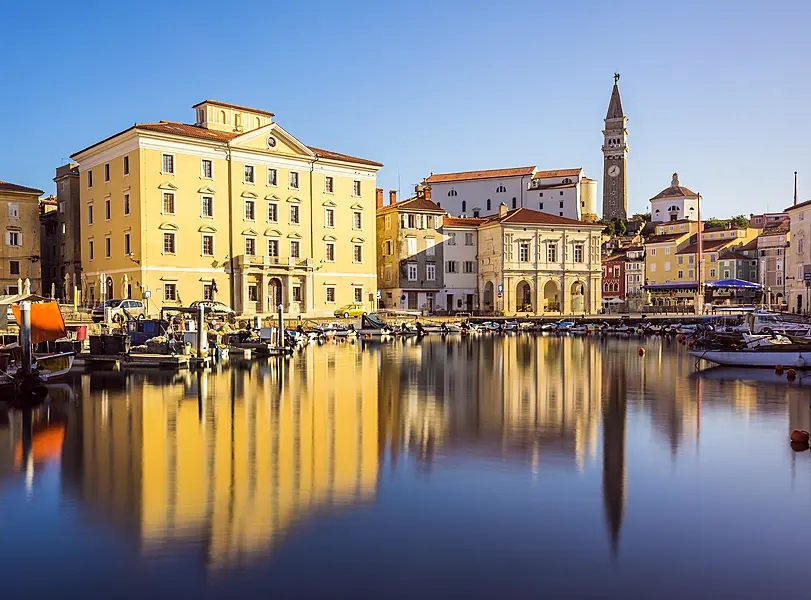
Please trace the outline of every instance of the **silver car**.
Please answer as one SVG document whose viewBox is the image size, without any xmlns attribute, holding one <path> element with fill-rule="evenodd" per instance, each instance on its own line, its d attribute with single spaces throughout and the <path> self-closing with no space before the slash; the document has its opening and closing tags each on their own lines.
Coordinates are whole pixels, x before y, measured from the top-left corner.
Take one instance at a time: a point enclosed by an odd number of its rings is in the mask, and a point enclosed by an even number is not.
<svg viewBox="0 0 811 600">
<path fill-rule="evenodd" d="M 104 320 L 106 308 L 110 308 L 112 321 L 116 323 L 122 323 L 127 320 L 134 319 L 143 320 L 146 315 L 146 310 L 143 301 L 128 299 L 126 300 L 114 299 L 106 301 L 92 311 L 92 318 L 93 322 L 100 322 Z"/>
</svg>

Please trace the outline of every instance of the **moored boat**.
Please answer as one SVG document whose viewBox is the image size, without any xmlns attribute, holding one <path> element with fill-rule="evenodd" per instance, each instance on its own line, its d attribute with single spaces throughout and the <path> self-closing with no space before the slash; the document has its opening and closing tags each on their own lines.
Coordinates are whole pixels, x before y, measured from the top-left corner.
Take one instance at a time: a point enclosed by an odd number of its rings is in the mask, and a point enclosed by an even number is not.
<svg viewBox="0 0 811 600">
<path fill-rule="evenodd" d="M 811 369 L 811 345 L 781 344 L 775 344 L 768 346 L 759 346 L 755 348 L 731 349 L 713 349 L 689 351 L 690 355 L 698 359 L 702 359 L 723 366 L 770 368 L 780 365 L 797 369 Z"/>
</svg>

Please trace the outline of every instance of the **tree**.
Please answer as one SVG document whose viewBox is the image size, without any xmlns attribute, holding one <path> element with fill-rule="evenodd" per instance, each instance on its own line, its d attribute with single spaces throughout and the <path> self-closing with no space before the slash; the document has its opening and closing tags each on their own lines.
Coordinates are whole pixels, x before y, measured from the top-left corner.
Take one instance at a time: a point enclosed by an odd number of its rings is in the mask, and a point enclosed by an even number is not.
<svg viewBox="0 0 811 600">
<path fill-rule="evenodd" d="M 617 233 L 622 236 L 626 234 L 627 232 L 627 227 L 624 221 L 622 220 L 618 220 L 617 222 L 616 229 Z"/>
<path fill-rule="evenodd" d="M 650 211 L 645 213 L 639 213 L 632 215 L 631 219 L 629 220 L 634 221 L 641 221 L 650 222 L 651 220 L 651 215 Z"/>
<path fill-rule="evenodd" d="M 615 236 L 615 221 L 606 221 L 605 219 L 601 219 L 599 222 L 605 225 L 605 230 L 604 228 L 603 233 L 609 236 Z"/>
<path fill-rule="evenodd" d="M 733 226 L 740 227 L 749 227 L 749 219 L 743 215 L 738 215 L 731 218 L 730 222 Z"/>
<path fill-rule="evenodd" d="M 704 220 L 704 228 L 725 227 L 730 221 L 726 219 L 720 219 L 712 217 Z"/>
</svg>

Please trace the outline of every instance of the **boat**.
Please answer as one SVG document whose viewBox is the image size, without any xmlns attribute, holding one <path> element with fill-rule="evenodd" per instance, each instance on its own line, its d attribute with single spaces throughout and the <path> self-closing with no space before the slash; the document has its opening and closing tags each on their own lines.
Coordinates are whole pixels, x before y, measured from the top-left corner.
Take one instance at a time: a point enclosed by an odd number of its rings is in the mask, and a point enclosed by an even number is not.
<svg viewBox="0 0 811 600">
<path fill-rule="evenodd" d="M 365 337 L 369 336 L 376 337 L 388 336 L 392 335 L 394 331 L 392 327 L 390 326 L 378 316 L 369 314 L 361 316 L 360 327 L 356 329 L 356 333 Z"/>
<path fill-rule="evenodd" d="M 790 315 L 763 310 L 758 310 L 751 313 L 747 316 L 747 324 L 752 333 L 782 333 L 805 337 L 811 337 L 811 322 L 804 320 L 802 316 L 796 315 Z"/>
<path fill-rule="evenodd" d="M 753 348 L 692 350 L 688 352 L 690 356 L 724 366 L 768 368 L 774 368 L 778 365 L 799 369 L 811 369 L 811 345 L 785 344 L 775 344 L 767 346 L 760 346 Z"/>
</svg>

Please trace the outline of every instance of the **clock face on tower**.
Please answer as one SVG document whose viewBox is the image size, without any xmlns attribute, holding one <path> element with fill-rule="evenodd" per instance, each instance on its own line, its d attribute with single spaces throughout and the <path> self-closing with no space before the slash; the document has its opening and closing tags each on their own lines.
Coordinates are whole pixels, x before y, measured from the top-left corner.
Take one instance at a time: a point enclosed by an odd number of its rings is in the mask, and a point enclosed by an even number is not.
<svg viewBox="0 0 811 600">
<path fill-rule="evenodd" d="M 613 165 L 609 167 L 607 172 L 609 176 L 614 177 L 616 177 L 620 172 L 620 167 L 617 165 Z"/>
</svg>

